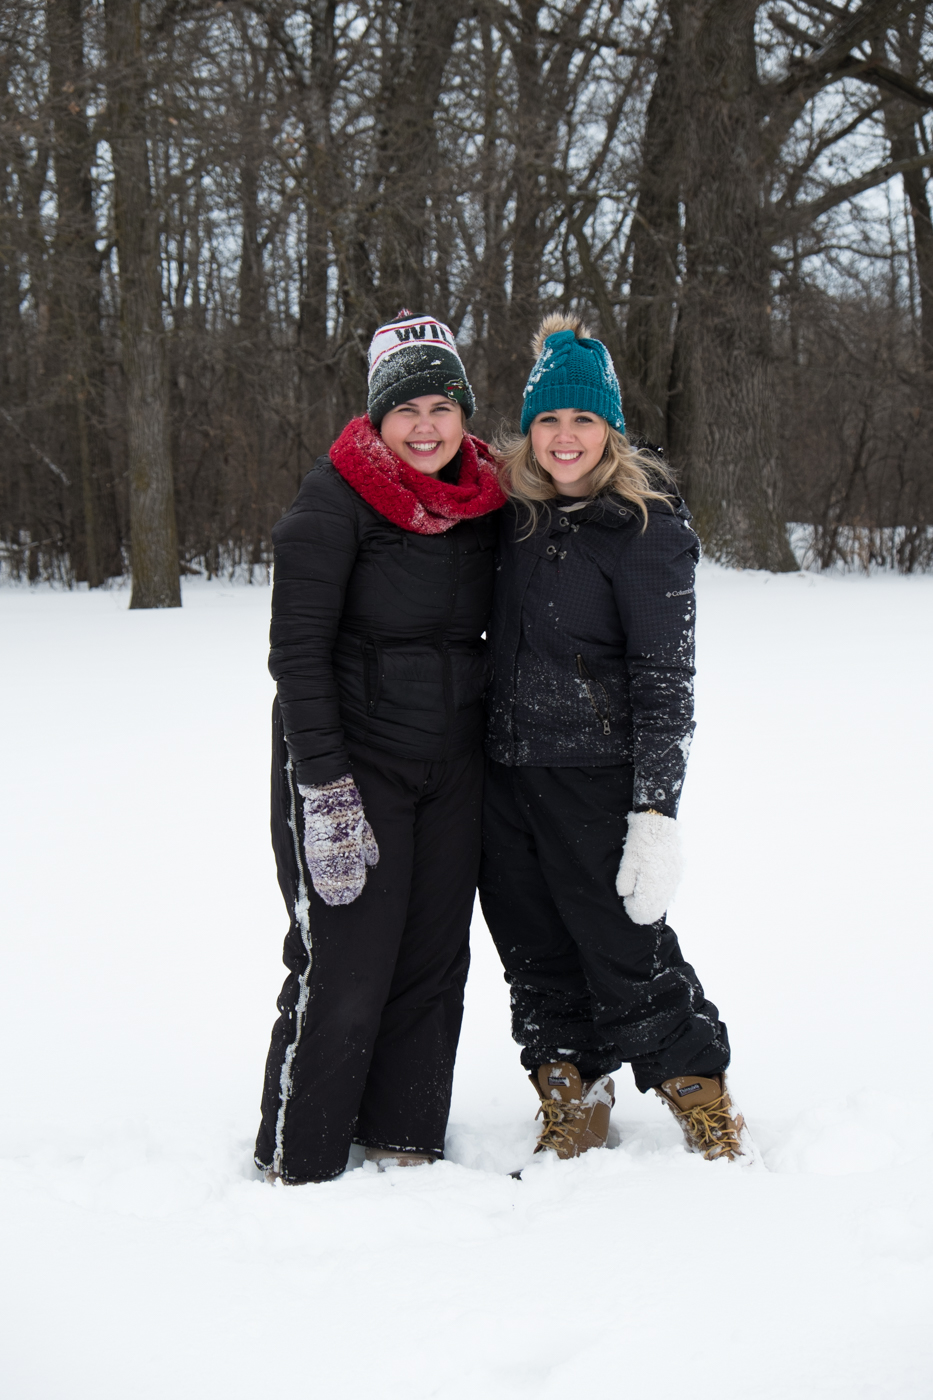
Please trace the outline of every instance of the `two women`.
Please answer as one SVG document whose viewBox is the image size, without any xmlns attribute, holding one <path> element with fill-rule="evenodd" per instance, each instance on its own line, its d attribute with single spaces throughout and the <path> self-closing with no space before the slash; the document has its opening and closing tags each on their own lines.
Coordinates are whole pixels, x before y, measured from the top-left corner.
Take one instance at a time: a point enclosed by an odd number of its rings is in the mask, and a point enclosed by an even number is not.
<svg viewBox="0 0 933 1400">
<path fill-rule="evenodd" d="M 271 670 L 277 682 L 273 743 L 273 845 L 291 923 L 283 955 L 288 968 L 269 1054 L 256 1161 L 271 1179 L 318 1182 L 340 1174 L 353 1140 L 378 1162 L 426 1163 L 441 1157 L 468 960 L 468 928 L 480 854 L 482 699 L 490 678 L 482 635 L 489 623 L 500 496 L 489 449 L 463 431 L 474 400 L 447 327 L 405 313 L 378 331 L 370 349 L 369 416 L 353 421 L 306 479 L 294 505 L 276 528 Z M 492 640 L 481 900 L 512 989 L 513 1029 L 545 1116 L 538 1147 L 567 1157 L 605 1143 L 613 1097 L 612 1072 L 628 1059 L 641 1089 L 656 1088 L 680 1119 L 690 1146 L 711 1156 L 739 1153 L 739 1131 L 722 1078 L 730 1055 L 725 1031 L 663 917 L 678 874 L 676 812 L 692 727 L 693 573 L 699 547 L 682 504 L 625 440 L 618 384 L 608 353 L 574 321 L 551 317 L 543 326 L 522 412 L 522 435 L 505 453 L 501 478 L 512 500 L 503 516 Z"/>
</svg>

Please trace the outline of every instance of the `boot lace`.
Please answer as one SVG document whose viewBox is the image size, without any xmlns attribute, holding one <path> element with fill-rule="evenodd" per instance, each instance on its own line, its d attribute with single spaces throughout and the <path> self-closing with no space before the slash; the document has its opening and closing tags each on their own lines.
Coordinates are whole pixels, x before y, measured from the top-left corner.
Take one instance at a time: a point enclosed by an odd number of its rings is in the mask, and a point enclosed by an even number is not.
<svg viewBox="0 0 933 1400">
<path fill-rule="evenodd" d="M 583 1105 L 577 1101 L 566 1102 L 559 1099 L 543 1099 L 535 1118 L 542 1116 L 543 1125 L 538 1141 L 538 1148 L 558 1147 L 573 1140 L 575 1124 L 583 1117 L 584 1112 Z"/>
<path fill-rule="evenodd" d="M 724 1155 L 742 1155 L 739 1139 L 740 1126 L 731 1115 L 732 1104 L 726 1093 L 705 1106 L 697 1106 L 681 1115 L 704 1158 L 712 1160 Z"/>
</svg>

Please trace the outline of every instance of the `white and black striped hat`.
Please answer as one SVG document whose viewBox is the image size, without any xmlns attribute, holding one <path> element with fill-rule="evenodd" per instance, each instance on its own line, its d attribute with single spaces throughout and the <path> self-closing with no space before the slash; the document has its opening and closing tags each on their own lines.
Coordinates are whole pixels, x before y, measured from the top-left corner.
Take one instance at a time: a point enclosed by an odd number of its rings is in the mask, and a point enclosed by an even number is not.
<svg viewBox="0 0 933 1400">
<path fill-rule="evenodd" d="M 450 329 L 438 320 L 402 309 L 393 320 L 384 324 L 376 331 L 369 349 L 368 416 L 377 429 L 387 412 L 410 399 L 430 394 L 442 394 L 460 404 L 467 419 L 475 412 L 475 399 Z"/>
</svg>

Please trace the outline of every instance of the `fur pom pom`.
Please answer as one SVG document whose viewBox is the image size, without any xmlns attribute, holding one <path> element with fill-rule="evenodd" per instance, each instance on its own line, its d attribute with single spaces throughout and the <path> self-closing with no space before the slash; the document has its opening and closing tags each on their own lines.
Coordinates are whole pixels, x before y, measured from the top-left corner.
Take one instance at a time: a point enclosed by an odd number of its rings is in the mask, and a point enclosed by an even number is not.
<svg viewBox="0 0 933 1400">
<path fill-rule="evenodd" d="M 590 329 L 575 315 L 556 312 L 545 317 L 539 327 L 532 340 L 532 348 L 535 359 L 539 358 L 543 350 L 545 341 L 548 336 L 564 330 L 572 330 L 578 338 L 593 338 Z"/>
</svg>

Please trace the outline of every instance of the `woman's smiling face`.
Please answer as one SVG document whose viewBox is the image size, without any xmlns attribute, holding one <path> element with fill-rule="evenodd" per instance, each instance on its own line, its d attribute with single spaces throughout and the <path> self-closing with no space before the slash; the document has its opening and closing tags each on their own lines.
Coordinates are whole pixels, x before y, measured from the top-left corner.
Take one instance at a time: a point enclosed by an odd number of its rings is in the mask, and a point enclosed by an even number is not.
<svg viewBox="0 0 933 1400">
<path fill-rule="evenodd" d="M 460 405 L 441 394 L 419 396 L 390 410 L 382 420 L 379 431 L 386 444 L 408 465 L 425 474 L 436 475 L 453 459 L 460 447 L 464 433 L 464 420 Z"/>
<path fill-rule="evenodd" d="M 534 454 L 540 466 L 546 471 L 563 494 L 584 496 L 588 494 L 591 475 L 603 456 L 608 436 L 608 425 L 605 419 L 593 413 L 575 409 L 546 410 L 536 415 L 529 430 Z"/>
</svg>

